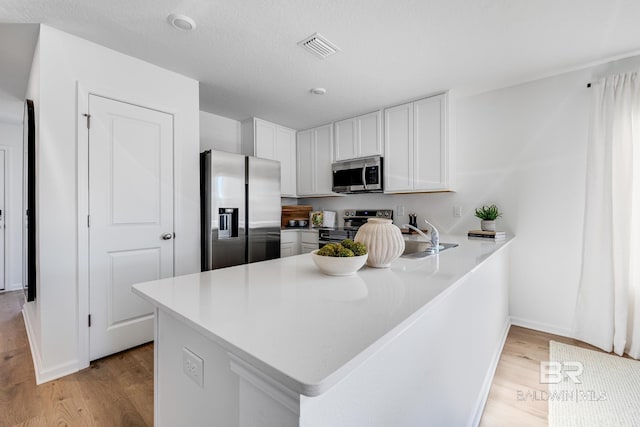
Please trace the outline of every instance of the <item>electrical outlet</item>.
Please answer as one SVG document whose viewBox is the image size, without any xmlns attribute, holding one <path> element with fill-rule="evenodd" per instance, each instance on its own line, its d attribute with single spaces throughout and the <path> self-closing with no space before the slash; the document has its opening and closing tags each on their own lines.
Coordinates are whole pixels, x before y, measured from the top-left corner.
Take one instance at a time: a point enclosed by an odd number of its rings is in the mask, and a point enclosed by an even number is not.
<svg viewBox="0 0 640 427">
<path fill-rule="evenodd" d="M 398 218 L 399 217 L 401 217 L 405 215 L 405 207 L 402 205 L 398 205 L 396 209 Z"/>
<path fill-rule="evenodd" d="M 462 207 L 460 206 L 454 206 L 453 209 L 453 216 L 456 217 L 462 217 Z"/>
<path fill-rule="evenodd" d="M 203 359 L 198 356 L 194 353 L 185 347 L 183 347 L 183 372 L 192 380 L 201 387 L 203 387 L 203 367 L 204 363 Z"/>
</svg>

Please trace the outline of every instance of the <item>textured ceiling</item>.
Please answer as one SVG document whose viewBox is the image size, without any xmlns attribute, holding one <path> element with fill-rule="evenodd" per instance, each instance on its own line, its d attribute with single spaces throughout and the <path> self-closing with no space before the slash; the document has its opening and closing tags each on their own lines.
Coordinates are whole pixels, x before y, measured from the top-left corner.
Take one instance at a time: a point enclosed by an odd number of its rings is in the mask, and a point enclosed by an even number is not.
<svg viewBox="0 0 640 427">
<path fill-rule="evenodd" d="M 634 0 L 222 0 L 120 0 L 98 1 L 76 0 L 0 0 L 0 17 L 4 23 L 43 23 L 194 78 L 201 82 L 201 109 L 238 120 L 256 116 L 298 129 L 310 127 L 445 89 L 479 90 L 505 86 L 551 74 L 578 66 L 640 51 L 640 1 Z M 295 44 L 313 32 L 319 32 L 341 48 L 342 52 L 321 61 Z M 166 23 L 166 16 L 172 12 L 190 15 L 198 24 L 194 32 L 179 32 Z M 326 87 L 327 96 L 313 96 L 308 91 L 313 87 Z"/>
</svg>

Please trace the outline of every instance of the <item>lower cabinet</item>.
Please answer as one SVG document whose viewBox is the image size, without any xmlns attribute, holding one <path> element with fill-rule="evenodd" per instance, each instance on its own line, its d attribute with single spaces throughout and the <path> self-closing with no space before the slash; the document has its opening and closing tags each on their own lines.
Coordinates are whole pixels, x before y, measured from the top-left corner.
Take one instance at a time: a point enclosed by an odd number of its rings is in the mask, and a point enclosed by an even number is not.
<svg viewBox="0 0 640 427">
<path fill-rule="evenodd" d="M 303 254 L 312 252 L 314 250 L 318 249 L 318 244 L 302 243 L 301 246 L 301 253 Z"/>
<path fill-rule="evenodd" d="M 281 258 L 300 254 L 300 230 L 281 230 Z"/>
<path fill-rule="evenodd" d="M 300 254 L 309 253 L 318 248 L 318 231 L 310 229 L 310 230 L 305 229 L 303 230 L 281 230 L 281 258 Z"/>
<path fill-rule="evenodd" d="M 319 232 L 316 230 L 306 230 L 301 232 L 301 246 L 300 253 L 309 253 L 314 250 L 318 249 L 318 236 Z"/>
<path fill-rule="evenodd" d="M 281 253 L 280 258 L 285 257 L 292 256 L 297 254 L 297 248 L 295 244 L 291 243 L 281 243 Z"/>
</svg>

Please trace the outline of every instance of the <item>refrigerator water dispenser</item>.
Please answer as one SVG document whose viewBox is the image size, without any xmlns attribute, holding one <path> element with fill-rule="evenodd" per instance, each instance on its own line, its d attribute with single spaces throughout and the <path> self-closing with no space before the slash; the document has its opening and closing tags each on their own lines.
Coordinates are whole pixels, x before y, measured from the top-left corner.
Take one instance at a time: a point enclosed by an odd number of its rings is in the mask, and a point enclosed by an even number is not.
<svg viewBox="0 0 640 427">
<path fill-rule="evenodd" d="M 219 226 L 218 239 L 224 239 L 229 238 L 238 237 L 238 216 L 239 208 L 219 208 Z"/>
</svg>

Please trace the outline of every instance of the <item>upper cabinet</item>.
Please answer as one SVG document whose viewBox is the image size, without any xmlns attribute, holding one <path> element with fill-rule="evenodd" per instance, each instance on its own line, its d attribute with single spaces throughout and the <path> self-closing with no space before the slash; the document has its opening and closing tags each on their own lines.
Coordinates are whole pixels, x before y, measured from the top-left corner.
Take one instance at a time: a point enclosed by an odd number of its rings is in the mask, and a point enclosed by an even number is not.
<svg viewBox="0 0 640 427">
<path fill-rule="evenodd" d="M 296 180 L 297 176 L 296 171 L 296 131 L 279 126 L 276 131 L 277 150 L 276 155 L 281 163 L 281 193 L 283 197 L 296 197 Z"/>
<path fill-rule="evenodd" d="M 279 161 L 281 164 L 281 197 L 296 197 L 296 131 L 279 125 L 256 118 L 252 118 L 242 122 L 242 139 L 243 153 L 247 155 L 253 155 L 257 157 Z"/>
<path fill-rule="evenodd" d="M 451 156 L 447 132 L 447 94 L 441 94 L 410 103 L 384 109 L 385 149 L 385 162 L 384 166 L 385 184 L 385 192 L 397 193 L 414 192 L 447 191 L 451 190 L 451 171 L 450 164 Z"/>
<path fill-rule="evenodd" d="M 332 171 L 331 167 L 332 159 L 333 126 L 330 124 L 307 130 L 297 132 L 297 197 L 336 195 L 332 191 Z"/>
<path fill-rule="evenodd" d="M 383 154 L 382 133 L 382 124 L 380 111 L 376 111 L 371 113 L 334 123 L 334 150 L 335 160 L 338 161 Z"/>
</svg>

